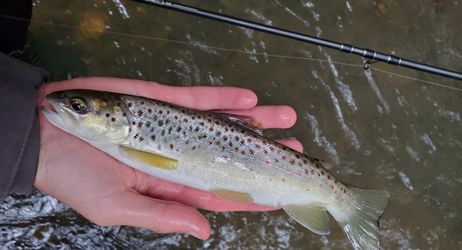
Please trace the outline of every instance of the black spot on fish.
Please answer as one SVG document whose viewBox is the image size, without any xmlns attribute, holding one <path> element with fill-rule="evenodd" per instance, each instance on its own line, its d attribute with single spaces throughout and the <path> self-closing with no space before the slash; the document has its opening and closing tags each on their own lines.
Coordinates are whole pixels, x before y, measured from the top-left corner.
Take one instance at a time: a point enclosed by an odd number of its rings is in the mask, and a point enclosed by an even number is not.
<svg viewBox="0 0 462 250">
<path fill-rule="evenodd" d="M 262 147 L 258 144 L 257 144 L 254 146 L 258 149 L 260 149 Z"/>
<path fill-rule="evenodd" d="M 109 115 L 111 114 L 107 113 L 104 115 L 108 118 L 111 116 Z"/>
<path fill-rule="evenodd" d="M 192 131 L 193 129 L 193 127 L 191 126 L 189 126 L 189 131 Z"/>
<path fill-rule="evenodd" d="M 151 135 L 150 139 L 151 137 L 151 140 L 155 141 L 156 137 L 155 135 Z"/>
<path fill-rule="evenodd" d="M 204 122 L 200 122 L 199 124 L 200 126 L 204 126 L 206 124 Z"/>
<path fill-rule="evenodd" d="M 246 142 L 243 140 L 241 140 L 240 143 L 243 144 Z"/>
<path fill-rule="evenodd" d="M 147 126 L 145 127 L 150 127 L 151 126 L 151 122 L 149 121 L 147 121 L 145 125 Z"/>
<path fill-rule="evenodd" d="M 212 122 L 211 119 L 207 119 L 207 120 L 210 124 Z"/>
<path fill-rule="evenodd" d="M 249 153 L 252 155 L 254 155 L 254 151 L 251 149 L 250 148 Z"/>
<path fill-rule="evenodd" d="M 306 164 L 307 164 L 307 160 L 305 159 L 303 159 L 303 163 Z"/>
<path fill-rule="evenodd" d="M 141 105 L 144 105 L 145 104 L 144 101 L 141 101 Z"/>
<path fill-rule="evenodd" d="M 237 136 L 235 136 L 235 140 L 238 141 L 239 141 L 239 137 Z"/>
<path fill-rule="evenodd" d="M 215 134 L 218 136 L 222 135 L 221 134 L 220 130 L 219 132 L 218 130 Z"/>
<path fill-rule="evenodd" d="M 292 165 L 296 164 L 295 163 L 295 160 L 291 160 L 290 163 Z"/>
<path fill-rule="evenodd" d="M 170 144 L 169 146 L 172 151 L 174 146 L 173 145 L 173 144 Z"/>
<path fill-rule="evenodd" d="M 229 146 L 232 147 L 233 146 L 232 142 L 229 142 Z"/>
<path fill-rule="evenodd" d="M 210 126 L 209 131 L 213 132 L 211 131 L 214 131 L 214 129 L 215 128 L 211 127 Z"/>
<path fill-rule="evenodd" d="M 148 113 L 152 113 L 152 109 L 150 108 L 147 109 Z"/>
<path fill-rule="evenodd" d="M 223 136 L 223 141 L 227 141 L 228 139 L 228 137 L 227 136 Z"/>
<path fill-rule="evenodd" d="M 268 151 L 266 150 L 264 150 L 264 154 L 268 154 Z"/>
<path fill-rule="evenodd" d="M 249 138 L 247 138 L 247 142 L 249 143 L 253 141 Z"/>
<path fill-rule="evenodd" d="M 243 149 L 241 152 L 242 155 L 245 155 L 245 151 Z"/>
<path fill-rule="evenodd" d="M 170 114 L 170 111 L 168 110 L 167 109 L 166 114 Z"/>
<path fill-rule="evenodd" d="M 124 111 L 122 114 L 125 118 L 127 115 Z"/>
<path fill-rule="evenodd" d="M 173 128 L 171 127 L 169 127 L 168 130 L 168 134 L 171 134 Z"/>
<path fill-rule="evenodd" d="M 143 122 L 139 122 L 138 124 L 138 128 L 141 128 L 143 124 Z"/>
<path fill-rule="evenodd" d="M 178 132 L 182 131 L 181 130 L 181 127 L 179 125 L 176 130 Z"/>
<path fill-rule="evenodd" d="M 165 129 L 163 129 L 161 133 L 162 136 L 165 136 Z"/>
<path fill-rule="evenodd" d="M 130 126 L 128 131 L 131 132 L 132 132 L 132 128 Z"/>
<path fill-rule="evenodd" d="M 132 121 L 132 125 L 136 125 L 136 122 L 134 121 Z"/>
<path fill-rule="evenodd" d="M 185 118 L 184 117 L 183 122 L 187 123 L 188 121 L 189 120 Z"/>
<path fill-rule="evenodd" d="M 130 102 L 127 104 L 129 108 L 132 107 L 133 104 Z"/>
<path fill-rule="evenodd" d="M 112 122 L 115 122 L 116 120 L 115 116 L 114 118 L 113 116 L 111 119 Z"/>
<path fill-rule="evenodd" d="M 325 174 L 324 171 L 321 171 L 321 175 L 324 175 Z"/>
<path fill-rule="evenodd" d="M 168 119 L 166 119 L 165 124 L 169 124 L 170 122 L 170 120 Z"/>
<path fill-rule="evenodd" d="M 145 140 L 144 139 L 143 137 L 139 137 L 139 141 L 141 142 Z"/>
<path fill-rule="evenodd" d="M 161 110 L 158 111 L 159 114 L 163 114 L 163 111 Z"/>
<path fill-rule="evenodd" d="M 176 114 L 174 117 L 175 120 L 178 120 L 178 116 Z"/>
<path fill-rule="evenodd" d="M 198 132 L 199 131 L 199 127 L 196 127 L 195 130 L 195 132 Z"/>
<path fill-rule="evenodd" d="M 135 134 L 134 138 L 136 138 L 134 139 L 138 138 L 139 134 L 137 134 L 139 133 Z"/>
<path fill-rule="evenodd" d="M 296 154 L 296 158 L 299 159 L 300 159 L 300 155 Z"/>
<path fill-rule="evenodd" d="M 163 126 L 164 123 L 163 120 L 159 120 L 158 122 L 158 126 Z"/>
<path fill-rule="evenodd" d="M 157 121 L 158 117 L 157 115 L 154 115 L 153 118 L 154 121 Z"/>
</svg>

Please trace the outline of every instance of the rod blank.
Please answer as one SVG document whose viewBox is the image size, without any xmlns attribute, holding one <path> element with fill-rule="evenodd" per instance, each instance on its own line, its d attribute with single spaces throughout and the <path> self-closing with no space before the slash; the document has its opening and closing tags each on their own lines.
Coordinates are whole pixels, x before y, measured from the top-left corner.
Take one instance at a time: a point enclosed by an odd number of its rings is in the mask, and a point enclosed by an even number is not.
<svg viewBox="0 0 462 250">
<path fill-rule="evenodd" d="M 189 6 L 162 0 L 132 0 L 134 1 L 155 6 L 177 11 L 202 17 L 238 26 L 264 32 L 271 34 L 305 42 L 357 55 L 369 59 L 383 62 L 420 71 L 455 79 L 462 80 L 462 73 L 441 68 L 417 62 L 399 57 L 391 54 L 387 54 L 364 48 L 361 48 L 350 45 L 319 38 L 304 34 L 287 30 L 266 25 L 225 15 L 204 10 Z"/>
</svg>

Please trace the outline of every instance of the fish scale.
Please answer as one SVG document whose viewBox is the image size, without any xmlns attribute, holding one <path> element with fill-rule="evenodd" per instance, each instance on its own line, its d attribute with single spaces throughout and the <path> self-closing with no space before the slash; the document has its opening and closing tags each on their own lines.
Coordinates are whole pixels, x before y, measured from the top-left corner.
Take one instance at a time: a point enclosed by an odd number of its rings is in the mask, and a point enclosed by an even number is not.
<svg viewBox="0 0 462 250">
<path fill-rule="evenodd" d="M 340 224 L 355 249 L 379 249 L 378 238 L 378 222 L 388 202 L 389 192 L 382 190 L 364 190 L 343 184 L 327 171 L 325 162 L 303 154 L 264 137 L 253 130 L 249 124 L 235 116 L 209 112 L 197 111 L 146 98 L 119 94 L 91 91 L 75 90 L 54 93 L 46 97 L 55 110 L 45 109 L 43 111 L 48 120 L 58 127 L 80 138 L 125 164 L 138 170 L 161 179 L 214 193 L 222 198 L 237 202 L 251 202 L 263 205 L 281 207 L 296 221 L 313 232 L 323 235 L 330 234 L 327 212 Z"/>
<path fill-rule="evenodd" d="M 268 168 L 279 168 L 296 175 L 316 178 L 325 177 L 319 180 L 320 185 L 330 186 L 333 193 L 346 191 L 343 184 L 336 181 L 320 164 L 320 160 L 302 155 L 287 147 L 270 141 L 256 133 L 247 129 L 238 127 L 225 119 L 220 115 L 211 113 L 199 112 L 177 108 L 172 105 L 154 101 L 146 102 L 135 97 L 125 97 L 121 99 L 127 103 L 130 112 L 129 118 L 132 122 L 132 139 L 129 144 L 134 147 L 146 147 L 161 154 L 174 158 L 180 155 L 190 157 L 190 154 L 195 154 L 203 148 L 207 148 L 205 152 L 213 157 L 225 157 L 236 158 L 236 162 L 246 162 L 250 167 L 242 166 L 251 172 L 259 167 Z M 212 167 L 215 161 L 211 160 L 208 165 Z M 285 182 L 287 178 L 281 177 L 279 181 Z"/>
</svg>

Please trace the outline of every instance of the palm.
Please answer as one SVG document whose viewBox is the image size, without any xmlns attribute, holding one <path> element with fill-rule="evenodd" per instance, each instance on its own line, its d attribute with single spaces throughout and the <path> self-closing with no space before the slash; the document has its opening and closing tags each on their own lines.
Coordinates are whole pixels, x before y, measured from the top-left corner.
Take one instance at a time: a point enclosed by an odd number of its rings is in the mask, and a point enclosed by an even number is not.
<svg viewBox="0 0 462 250">
<path fill-rule="evenodd" d="M 248 204 L 240 204 L 222 199 L 210 193 L 171 183 L 146 175 L 124 165 L 93 147 L 53 126 L 40 114 L 41 134 L 41 145 L 40 160 L 35 185 L 38 189 L 59 199 L 95 223 L 102 225 L 129 225 L 146 228 L 159 232 L 179 232 L 190 233 L 199 238 L 206 239 L 210 234 L 210 228 L 207 221 L 195 208 L 201 208 L 216 211 L 268 210 L 272 208 Z M 295 122 L 295 114 L 291 108 L 283 106 L 264 106 L 254 107 L 256 100 L 255 95 L 247 90 L 232 88 L 180 88 L 129 80 L 102 78 L 78 79 L 47 85 L 40 90 L 39 101 L 43 106 L 43 97 L 47 94 L 61 89 L 88 88 L 139 95 L 161 100 L 196 109 L 218 109 L 250 116 L 265 128 L 272 127 L 284 128 L 289 127 Z M 301 151 L 301 146 L 297 141 L 289 140 L 282 142 Z"/>
</svg>

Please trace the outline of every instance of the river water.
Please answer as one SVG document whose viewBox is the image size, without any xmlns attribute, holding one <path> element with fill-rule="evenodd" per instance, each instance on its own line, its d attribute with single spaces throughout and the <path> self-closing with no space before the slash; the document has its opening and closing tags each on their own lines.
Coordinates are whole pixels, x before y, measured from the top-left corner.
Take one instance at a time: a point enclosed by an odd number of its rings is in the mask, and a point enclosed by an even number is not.
<svg viewBox="0 0 462 250">
<path fill-rule="evenodd" d="M 111 0 L 66 1 L 36 0 L 27 46 L 23 58 L 50 71 L 52 81 L 71 77 L 97 75 L 145 79 L 173 85 L 224 85 L 250 88 L 257 93 L 261 104 L 288 104 L 296 109 L 299 119 L 293 129 L 268 131 L 266 135 L 274 139 L 296 137 L 302 142 L 307 154 L 339 163 L 329 170 L 342 181 L 362 187 L 387 189 L 392 193 L 391 202 L 382 219 L 380 235 L 384 249 L 462 249 L 462 93 L 426 84 L 412 78 L 460 87 L 462 82 L 376 63 L 372 67 L 411 77 L 403 78 L 376 70 L 364 71 L 362 59 L 319 47 L 127 1 Z M 330 236 L 318 236 L 300 226 L 281 211 L 258 213 L 214 213 L 203 211 L 212 225 L 213 232 L 210 240 L 202 241 L 180 234 L 159 235 L 148 231 L 129 227 L 99 227 L 89 222 L 51 197 L 37 193 L 30 196 L 11 196 L 0 205 L 0 245 L 11 248 L 27 248 L 100 249 L 125 248 L 182 249 L 186 248 L 217 249 L 349 249 L 350 245 L 340 228 L 332 221 Z M 305 1 L 243 1 L 195 1 L 180 2 L 275 26 L 376 50 L 460 71 L 462 67 L 462 34 L 458 32 L 462 19 L 462 1 L 423 0 L 419 1 Z M 304 60 L 289 57 L 309 58 Z"/>
</svg>

